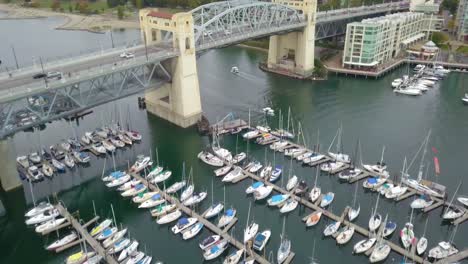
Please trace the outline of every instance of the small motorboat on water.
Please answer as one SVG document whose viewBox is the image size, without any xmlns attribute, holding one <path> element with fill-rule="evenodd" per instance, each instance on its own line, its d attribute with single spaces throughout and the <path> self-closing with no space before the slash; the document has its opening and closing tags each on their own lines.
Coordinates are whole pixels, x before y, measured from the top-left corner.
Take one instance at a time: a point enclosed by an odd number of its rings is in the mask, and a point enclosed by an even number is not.
<svg viewBox="0 0 468 264">
<path fill-rule="evenodd" d="M 384 162 L 378 162 L 374 165 L 364 164 L 363 167 L 366 170 L 372 173 L 375 173 L 381 176 L 385 177 L 389 177 L 389 172 L 386 170 L 387 166 Z"/>
<path fill-rule="evenodd" d="M 277 181 L 281 176 L 282 171 L 282 167 L 280 166 L 276 166 L 274 170 L 272 171 L 270 176 L 269 178 L 269 182 L 273 183 Z"/>
<path fill-rule="evenodd" d="M 117 149 L 116 148 L 109 140 L 103 140 L 102 143 L 103 146 L 106 150 L 107 151 L 112 153 L 113 152 Z"/>
<path fill-rule="evenodd" d="M 236 215 L 236 209 L 232 208 L 231 208 L 227 210 L 226 210 L 219 220 L 217 226 L 220 228 L 222 228 L 227 225 L 233 221 Z"/>
<path fill-rule="evenodd" d="M 371 189 L 376 190 L 382 185 L 386 182 L 386 178 L 382 177 L 372 177 L 363 182 L 363 187 L 367 189 Z"/>
<path fill-rule="evenodd" d="M 89 163 L 90 161 L 90 156 L 87 154 L 83 152 L 74 151 L 73 154 L 74 158 L 80 163 L 82 164 Z"/>
<path fill-rule="evenodd" d="M 159 225 L 170 223 L 178 219 L 182 216 L 182 212 L 178 209 L 174 211 L 163 216 L 156 221 Z"/>
<path fill-rule="evenodd" d="M 230 171 L 227 175 L 223 177 L 222 181 L 225 182 L 232 182 L 237 179 L 243 176 L 244 175 L 241 167 L 237 167 L 237 166 L 233 169 L 235 170 Z"/>
<path fill-rule="evenodd" d="M 223 264 L 237 264 L 239 262 L 243 255 L 244 251 L 244 249 L 241 249 L 237 250 L 228 255 L 223 262 Z"/>
<path fill-rule="evenodd" d="M 184 231 L 183 232 L 182 236 L 184 240 L 186 240 L 190 239 L 194 237 L 198 234 L 199 234 L 202 229 L 203 229 L 204 225 L 204 224 L 199 222 L 192 226 L 188 229 Z"/>
<path fill-rule="evenodd" d="M 75 166 L 75 161 L 71 155 L 70 154 L 66 154 L 64 160 L 65 165 L 70 168 L 76 167 Z"/>
<path fill-rule="evenodd" d="M 349 181 L 355 178 L 361 174 L 362 172 L 362 170 L 357 168 L 349 168 L 351 169 L 346 169 L 342 171 L 338 174 L 338 176 L 340 180 Z"/>
<path fill-rule="evenodd" d="M 257 173 L 261 168 L 262 170 L 263 165 L 260 162 L 256 161 L 258 162 L 254 162 L 254 164 L 249 168 L 249 172 L 253 173 Z"/>
<path fill-rule="evenodd" d="M 76 233 L 72 231 L 71 233 L 67 235 L 62 238 L 57 240 L 46 247 L 46 249 L 52 251 L 58 248 L 66 245 L 76 240 L 78 237 Z"/>
<path fill-rule="evenodd" d="M 235 164 L 239 163 L 240 162 L 246 158 L 247 156 L 245 152 L 243 152 L 236 154 L 232 159 L 232 163 Z"/>
<path fill-rule="evenodd" d="M 239 72 L 239 70 L 237 66 L 233 66 L 230 71 L 231 73 L 238 74 Z"/>
<path fill-rule="evenodd" d="M 142 137 L 142 136 L 139 132 L 135 131 L 131 130 L 133 131 L 126 131 L 125 134 L 133 141 L 141 141 Z"/>
<path fill-rule="evenodd" d="M 462 99 L 461 99 L 464 104 L 468 104 L 468 94 L 465 94 L 463 98 L 462 96 Z"/>
<path fill-rule="evenodd" d="M 203 151 L 199 153 L 197 157 L 205 163 L 212 166 L 220 167 L 224 166 L 224 162 L 218 157 L 209 152 L 205 151 Z"/>
<path fill-rule="evenodd" d="M 101 142 L 97 142 L 91 145 L 92 151 L 93 149 L 96 153 L 101 154 L 106 154 L 106 149 L 104 147 Z"/>
<path fill-rule="evenodd" d="M 260 181 L 256 181 L 258 182 L 255 182 L 246 189 L 246 193 L 249 194 L 253 193 L 257 188 L 264 186 L 264 183 Z"/>
<path fill-rule="evenodd" d="M 201 250 L 204 250 L 210 247 L 215 244 L 219 241 L 221 240 L 221 236 L 217 235 L 212 235 L 208 237 L 202 240 L 203 241 L 199 243 L 199 246 Z"/>
<path fill-rule="evenodd" d="M 309 216 L 306 221 L 306 226 L 308 227 L 315 226 L 320 220 L 323 213 L 321 212 L 323 211 L 315 211 L 310 215 Z"/>
<path fill-rule="evenodd" d="M 267 115 L 274 116 L 275 114 L 274 108 L 273 110 L 271 107 L 266 107 L 262 109 L 262 112 Z"/>
<path fill-rule="evenodd" d="M 35 207 L 26 212 L 25 217 L 27 217 L 29 218 L 40 214 L 46 211 L 54 209 L 54 207 L 52 204 L 42 201 L 44 202 L 41 202 Z"/>
<path fill-rule="evenodd" d="M 105 219 L 105 220 L 100 223 L 100 224 L 96 226 L 90 231 L 90 235 L 92 236 L 96 236 L 101 233 L 101 232 L 112 224 L 112 220 L 110 219 Z"/>
<path fill-rule="evenodd" d="M 271 236 L 271 232 L 270 230 L 266 230 L 260 233 L 257 233 L 255 237 L 254 238 L 253 249 L 254 249 L 261 252 L 264 248 L 265 246 L 268 242 Z"/>
<path fill-rule="evenodd" d="M 228 166 L 225 166 L 215 170 L 214 172 L 217 177 L 226 175 L 232 168 L 232 166 L 230 165 L 226 165 Z"/>
<path fill-rule="evenodd" d="M 249 140 L 247 139 L 252 139 L 258 136 L 259 134 L 260 136 L 260 132 L 257 130 L 253 130 L 249 131 L 243 134 L 243 138 Z"/>
<path fill-rule="evenodd" d="M 52 170 L 46 169 L 42 168 L 42 172 L 35 166 L 30 166 L 27 171 L 28 174 L 32 180 L 36 181 L 41 180 L 44 176 L 45 175 L 49 177 L 51 177 L 53 174 L 53 170 L 50 166 L 46 168 L 50 168 Z M 47 172 L 47 174 L 44 173 Z M 45 162 L 44 164 L 46 164 Z"/>
<path fill-rule="evenodd" d="M 434 201 L 430 196 L 426 195 L 422 195 L 418 198 L 416 199 L 411 202 L 410 207 L 414 209 L 423 209 L 427 207 L 428 207 L 434 203 Z"/>
<path fill-rule="evenodd" d="M 276 194 L 267 200 L 268 205 L 271 206 L 278 206 L 282 204 L 288 199 L 289 199 L 290 195 L 288 194 Z"/>
<path fill-rule="evenodd" d="M 212 246 L 206 249 L 203 254 L 205 260 L 210 260 L 214 259 L 218 257 L 227 249 L 228 245 L 228 241 L 226 240 L 222 240 L 220 241 L 219 241 Z"/>
<path fill-rule="evenodd" d="M 56 168 L 58 172 L 64 172 L 65 170 L 65 165 L 61 162 L 56 159 L 53 158 L 51 161 L 53 166 Z"/>
<path fill-rule="evenodd" d="M 328 152 L 328 154 L 331 158 L 337 162 L 346 163 L 350 163 L 351 161 L 351 159 L 349 155 L 339 152 L 338 153 Z"/>
<path fill-rule="evenodd" d="M 174 234 L 177 234 L 183 231 L 197 223 L 199 221 L 195 218 L 185 218 L 185 217 L 178 220 L 177 224 L 172 227 L 171 230 Z"/>
<path fill-rule="evenodd" d="M 260 175 L 258 175 L 262 178 L 266 178 L 269 177 L 272 171 L 273 167 L 269 165 L 264 167 L 263 167 L 261 171 L 260 170 Z"/>
<path fill-rule="evenodd" d="M 111 144 L 118 148 L 121 148 L 125 147 L 125 143 L 122 141 L 117 137 L 112 137 L 109 139 Z"/>
<path fill-rule="evenodd" d="M 42 159 L 40 155 L 36 152 L 33 152 L 28 155 L 29 160 L 34 164 L 36 164 L 40 163 Z"/>
<path fill-rule="evenodd" d="M 437 246 L 429 250 L 428 257 L 432 259 L 437 260 L 445 258 L 455 254 L 459 252 L 459 251 L 452 243 L 444 241 L 440 242 L 439 242 Z"/>
<path fill-rule="evenodd" d="M 61 218 L 55 219 L 54 217 L 54 219 L 44 222 L 37 226 L 36 226 L 35 230 L 38 234 L 39 233 L 45 232 L 54 228 L 64 223 L 66 220 L 65 218 Z"/>
<path fill-rule="evenodd" d="M 123 133 L 119 133 L 117 136 L 118 139 L 127 145 L 130 145 L 130 147 L 133 143 L 132 139 L 125 134 Z"/>
<path fill-rule="evenodd" d="M 55 218 L 60 215 L 59 211 L 55 209 L 48 209 L 50 210 L 45 210 L 38 214 L 37 214 L 30 218 L 25 221 L 26 225 L 33 225 L 42 223 L 46 221 L 48 221 Z"/>
<path fill-rule="evenodd" d="M 130 168 L 130 172 L 137 173 L 138 173 L 147 167 L 152 165 L 151 158 L 147 156 L 140 155 L 136 157 L 138 158 L 137 159 L 133 166 Z"/>
</svg>

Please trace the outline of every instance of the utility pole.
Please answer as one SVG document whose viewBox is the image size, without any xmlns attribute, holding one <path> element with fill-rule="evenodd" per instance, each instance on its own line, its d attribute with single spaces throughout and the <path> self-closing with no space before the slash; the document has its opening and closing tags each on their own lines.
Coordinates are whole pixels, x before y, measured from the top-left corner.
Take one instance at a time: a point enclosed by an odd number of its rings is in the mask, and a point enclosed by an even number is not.
<svg viewBox="0 0 468 264">
<path fill-rule="evenodd" d="M 42 57 L 39 57 L 41 65 L 42 73 L 45 74 L 44 68 L 43 66 Z M 43 78 L 45 83 L 45 87 L 48 88 L 47 76 L 44 76 Z"/>
<path fill-rule="evenodd" d="M 16 68 L 19 69 L 19 67 L 17 59 L 15 50 L 13 46 L 11 46 L 15 61 L 16 65 Z"/>
<path fill-rule="evenodd" d="M 112 48 L 114 48 L 114 44 L 113 35 L 112 28 L 110 31 L 111 42 L 112 44 Z"/>
<path fill-rule="evenodd" d="M 145 51 L 147 62 L 149 59 L 148 60 L 148 55 L 147 42 L 146 33 L 143 34 L 144 37 Z"/>
</svg>

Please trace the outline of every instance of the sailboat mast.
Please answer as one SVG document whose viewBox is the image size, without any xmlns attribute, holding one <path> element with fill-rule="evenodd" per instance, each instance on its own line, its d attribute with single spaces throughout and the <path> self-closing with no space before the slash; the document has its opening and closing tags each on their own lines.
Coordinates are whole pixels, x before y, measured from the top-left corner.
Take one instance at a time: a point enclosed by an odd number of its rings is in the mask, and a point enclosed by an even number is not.
<svg viewBox="0 0 468 264">
<path fill-rule="evenodd" d="M 289 132 L 290 120 L 290 115 L 291 109 L 292 108 L 288 107 L 288 111 L 287 122 L 287 130 L 285 130 Z"/>
<path fill-rule="evenodd" d="M 418 181 L 420 181 L 421 180 L 423 175 L 424 161 L 425 156 L 427 152 L 427 147 L 429 140 L 429 138 L 431 134 L 431 130 L 430 130 L 425 140 L 425 143 L 422 156 L 421 159 L 420 165 L 418 173 Z"/>
<path fill-rule="evenodd" d="M 328 149 L 328 151 L 329 153 L 331 149 L 339 133 L 339 128 L 333 139 Z"/>
<path fill-rule="evenodd" d="M 383 163 L 383 159 L 385 150 L 385 145 L 384 145 L 382 150 L 380 162 L 382 164 Z"/>
<path fill-rule="evenodd" d="M 314 184 L 314 188 L 317 186 L 317 182 L 319 169 L 317 165 L 316 170 L 316 172 Z"/>
<path fill-rule="evenodd" d="M 358 184 L 355 184 L 355 190 L 353 199 L 353 203 L 352 207 L 355 208 L 356 200 L 357 200 L 357 196 Z"/>
<path fill-rule="evenodd" d="M 116 217 L 115 216 L 114 209 L 112 203 L 111 204 L 111 209 L 113 217 L 114 222 L 114 226 L 117 226 Z"/>
</svg>

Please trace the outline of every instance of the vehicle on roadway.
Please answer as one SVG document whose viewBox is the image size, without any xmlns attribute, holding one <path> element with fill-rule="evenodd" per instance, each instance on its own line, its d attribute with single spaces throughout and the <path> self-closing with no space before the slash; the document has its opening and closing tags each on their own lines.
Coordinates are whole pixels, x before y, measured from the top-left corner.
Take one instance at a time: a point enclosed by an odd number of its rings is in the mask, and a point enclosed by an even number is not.
<svg viewBox="0 0 468 264">
<path fill-rule="evenodd" d="M 33 74 L 33 79 L 39 79 L 43 78 L 47 76 L 47 74 L 43 73 L 38 73 L 34 75 Z"/>
<path fill-rule="evenodd" d="M 120 58 L 131 59 L 129 58 L 134 58 L 134 54 L 129 52 L 124 52 L 120 54 Z"/>
<path fill-rule="evenodd" d="M 46 75 L 47 78 L 50 79 L 54 78 L 61 79 L 62 77 L 62 72 L 56 71 L 52 72 L 48 72 Z"/>
</svg>

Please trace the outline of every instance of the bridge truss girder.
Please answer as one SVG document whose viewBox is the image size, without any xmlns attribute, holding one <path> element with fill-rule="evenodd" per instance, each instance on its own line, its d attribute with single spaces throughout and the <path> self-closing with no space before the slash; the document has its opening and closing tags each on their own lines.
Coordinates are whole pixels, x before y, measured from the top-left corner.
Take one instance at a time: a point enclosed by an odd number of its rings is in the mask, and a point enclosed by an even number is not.
<svg viewBox="0 0 468 264">
<path fill-rule="evenodd" d="M 149 89 L 156 88 L 166 82 L 170 82 L 172 77 L 160 62 L 140 65 L 134 67 L 108 73 L 94 78 L 62 85 L 60 88 L 50 89 L 43 93 L 28 97 L 23 97 L 1 104 L 0 109 L 0 138 L 3 138 L 18 131 L 36 127 L 47 122 L 81 112 L 89 108 L 125 97 Z"/>
</svg>

